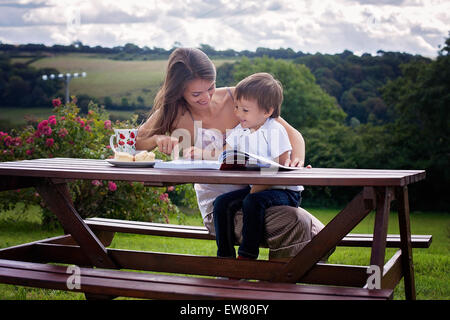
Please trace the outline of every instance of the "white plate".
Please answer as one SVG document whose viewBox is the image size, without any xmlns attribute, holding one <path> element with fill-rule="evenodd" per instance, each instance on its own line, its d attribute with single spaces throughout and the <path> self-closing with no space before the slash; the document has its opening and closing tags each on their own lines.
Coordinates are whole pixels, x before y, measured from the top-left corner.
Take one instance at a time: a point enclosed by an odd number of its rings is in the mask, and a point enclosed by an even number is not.
<svg viewBox="0 0 450 320">
<path fill-rule="evenodd" d="M 126 161 L 120 161 L 112 159 L 106 159 L 107 162 L 115 166 L 120 167 L 153 167 L 156 162 L 159 162 L 163 160 L 157 159 L 154 161 L 138 161 L 134 162 Z"/>
</svg>

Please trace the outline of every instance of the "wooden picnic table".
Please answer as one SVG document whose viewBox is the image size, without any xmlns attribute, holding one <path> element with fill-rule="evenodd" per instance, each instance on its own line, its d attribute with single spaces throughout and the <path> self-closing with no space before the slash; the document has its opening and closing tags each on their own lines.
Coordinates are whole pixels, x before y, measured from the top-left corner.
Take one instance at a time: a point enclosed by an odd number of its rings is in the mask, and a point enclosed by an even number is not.
<svg viewBox="0 0 450 320">
<path fill-rule="evenodd" d="M 262 174 L 257 171 L 183 170 L 144 168 L 127 168 L 115 167 L 103 160 L 62 158 L 52 158 L 5 162 L 0 163 L 0 191 L 34 187 L 60 222 L 65 232 L 63 236 L 41 240 L 0 250 L 0 282 L 67 290 L 64 281 L 67 277 L 57 266 L 39 263 L 55 262 L 83 266 L 82 282 L 87 285 L 79 291 L 85 292 L 87 297 L 123 295 L 157 298 L 233 298 L 259 297 L 279 299 L 312 298 L 369 298 L 392 297 L 392 290 L 404 276 L 406 299 L 416 299 L 412 250 L 416 239 L 419 243 L 425 238 L 411 238 L 408 193 L 407 185 L 425 179 L 425 170 L 391 170 L 316 168 L 292 171 L 281 171 L 275 174 Z M 192 183 L 233 184 L 256 184 L 361 187 L 361 191 L 294 257 L 285 263 L 264 260 L 248 261 L 201 256 L 111 249 L 107 248 L 114 232 L 123 232 L 128 227 L 139 233 L 164 235 L 176 232 L 162 226 L 142 223 L 131 225 L 83 220 L 73 206 L 67 183 L 74 179 L 137 181 L 156 186 Z M 318 262 L 329 251 L 346 241 L 351 242 L 350 232 L 371 210 L 375 210 L 374 232 L 370 237 L 371 252 L 370 265 L 377 265 L 381 271 L 381 289 L 375 290 L 361 289 L 365 286 L 368 276 L 368 267 L 326 264 Z M 150 281 L 124 271 L 105 270 L 101 274 L 101 269 L 129 269 L 262 280 L 245 284 L 231 280 L 207 279 L 187 277 L 181 279 L 165 276 Z M 390 204 L 395 198 L 397 203 L 400 237 L 387 235 Z M 179 237 L 208 238 L 206 230 L 200 227 L 178 226 L 177 233 Z M 386 246 L 397 246 L 401 249 L 385 264 L 385 250 Z M 327 284 L 331 286 L 302 286 L 295 283 Z M 362 236 L 357 236 L 360 242 L 365 242 Z"/>
</svg>

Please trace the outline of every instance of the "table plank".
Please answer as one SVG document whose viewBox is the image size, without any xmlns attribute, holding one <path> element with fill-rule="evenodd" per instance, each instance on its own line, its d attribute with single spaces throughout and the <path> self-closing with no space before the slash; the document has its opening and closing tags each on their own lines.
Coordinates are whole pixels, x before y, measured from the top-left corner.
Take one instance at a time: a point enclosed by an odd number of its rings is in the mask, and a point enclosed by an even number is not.
<svg viewBox="0 0 450 320">
<path fill-rule="evenodd" d="M 237 184 L 241 184 L 244 179 L 247 183 L 258 184 L 309 185 L 348 186 L 403 186 L 425 179 L 425 170 L 400 170 L 317 168 L 289 171 L 281 171 L 271 174 L 263 174 L 257 171 L 188 170 L 161 169 L 149 168 L 124 168 L 114 167 L 104 160 L 89 159 L 52 158 L 50 159 L 39 159 L 0 163 L 0 175 L 59 178 L 64 179 L 95 179 L 150 182 L 151 183 L 171 183 L 175 184 L 188 183 Z"/>
</svg>

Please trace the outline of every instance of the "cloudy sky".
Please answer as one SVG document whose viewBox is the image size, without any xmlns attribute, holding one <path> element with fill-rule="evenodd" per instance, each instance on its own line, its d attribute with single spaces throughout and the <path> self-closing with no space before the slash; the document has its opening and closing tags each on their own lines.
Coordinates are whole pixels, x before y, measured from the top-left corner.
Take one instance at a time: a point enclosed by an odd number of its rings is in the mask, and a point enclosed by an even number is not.
<svg viewBox="0 0 450 320">
<path fill-rule="evenodd" d="M 188 46 L 210 45 L 216 49 L 254 50 L 258 47 L 277 49 L 281 47 L 311 53 L 338 53 L 347 49 L 357 54 L 368 53 L 375 54 L 378 50 L 407 52 L 431 57 L 436 56 L 440 46 L 444 43 L 450 30 L 450 0 L 269 0 L 265 1 L 241 0 L 81 0 L 0 0 L 0 42 L 14 44 L 32 43 L 55 44 L 69 44 L 77 40 L 90 46 L 100 45 L 110 47 L 132 43 L 141 46 L 171 48 L 175 43 Z"/>
</svg>

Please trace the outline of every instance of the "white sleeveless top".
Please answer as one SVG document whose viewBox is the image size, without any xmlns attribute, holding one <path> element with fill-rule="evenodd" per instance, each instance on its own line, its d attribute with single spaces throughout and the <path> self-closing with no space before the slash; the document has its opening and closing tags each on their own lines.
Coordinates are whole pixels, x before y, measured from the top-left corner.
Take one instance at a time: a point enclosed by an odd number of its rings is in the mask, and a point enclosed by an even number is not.
<svg viewBox="0 0 450 320">
<path fill-rule="evenodd" d="M 242 185 L 209 184 L 208 184 L 194 184 L 194 188 L 196 192 L 198 206 L 203 219 L 213 212 L 213 203 L 217 196 L 221 195 L 221 194 L 244 188 L 248 186 L 248 184 Z M 204 150 L 209 149 L 223 150 L 224 144 L 225 144 L 226 134 L 223 134 L 217 130 L 208 129 L 194 126 L 196 136 L 194 145 Z M 227 92 L 234 101 L 233 95 L 228 87 Z M 195 124 L 195 122 L 191 114 L 191 116 Z"/>
</svg>

